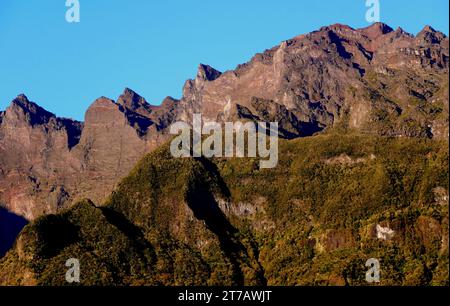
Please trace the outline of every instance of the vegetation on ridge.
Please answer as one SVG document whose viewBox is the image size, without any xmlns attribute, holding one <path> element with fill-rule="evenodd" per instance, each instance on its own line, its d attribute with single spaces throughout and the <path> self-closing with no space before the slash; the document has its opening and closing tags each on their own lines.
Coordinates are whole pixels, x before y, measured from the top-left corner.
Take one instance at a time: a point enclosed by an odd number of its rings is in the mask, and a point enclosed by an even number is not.
<svg viewBox="0 0 450 306">
<path fill-rule="evenodd" d="M 273 169 L 259 169 L 259 160 L 245 158 L 223 159 L 173 159 L 167 145 L 144 157 L 101 207 L 86 200 L 59 214 L 42 217 L 27 226 L 19 237 L 14 248 L 0 262 L 0 284 L 65 285 L 66 259 L 77 258 L 81 261 L 81 285 L 365 285 L 366 259 L 379 258 L 381 266 L 381 285 L 448 285 L 448 144 L 426 139 L 376 137 L 349 133 L 344 135 L 331 133 L 312 137 L 280 142 L 279 165 Z M 392 229 L 393 235 L 384 239 L 377 234 L 377 226 Z"/>
</svg>

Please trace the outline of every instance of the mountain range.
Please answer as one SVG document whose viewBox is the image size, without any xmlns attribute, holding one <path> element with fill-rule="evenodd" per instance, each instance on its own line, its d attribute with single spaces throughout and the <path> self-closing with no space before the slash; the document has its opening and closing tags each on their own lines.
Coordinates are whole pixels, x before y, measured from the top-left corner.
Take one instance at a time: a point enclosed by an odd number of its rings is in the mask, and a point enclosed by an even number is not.
<svg viewBox="0 0 450 306">
<path fill-rule="evenodd" d="M 362 29 L 336 24 L 288 40 L 255 56 L 248 62 L 224 73 L 201 63 L 194 79 L 185 82 L 182 99 L 167 98 L 158 106 L 152 105 L 128 87 L 116 101 L 101 96 L 87 110 L 84 122 L 57 117 L 20 94 L 0 116 L 0 203 L 8 213 L 32 222 L 20 235 L 13 248 L 1 262 L 0 282 L 11 284 L 62 284 L 63 277 L 58 268 L 65 257 L 75 254 L 89 264 L 90 273 L 85 284 L 362 284 L 360 263 L 369 255 L 386 256 L 391 274 L 383 284 L 448 284 L 448 207 L 448 152 L 449 122 L 448 100 L 449 38 L 428 26 L 415 36 L 381 22 Z M 281 139 L 280 165 L 272 171 L 259 169 L 252 160 L 193 159 L 175 160 L 168 155 L 166 142 L 170 141 L 169 126 L 176 121 L 191 122 L 193 113 L 201 113 L 205 120 L 224 121 L 278 121 Z M 380 227 L 396 233 L 393 237 L 385 237 Z"/>
</svg>

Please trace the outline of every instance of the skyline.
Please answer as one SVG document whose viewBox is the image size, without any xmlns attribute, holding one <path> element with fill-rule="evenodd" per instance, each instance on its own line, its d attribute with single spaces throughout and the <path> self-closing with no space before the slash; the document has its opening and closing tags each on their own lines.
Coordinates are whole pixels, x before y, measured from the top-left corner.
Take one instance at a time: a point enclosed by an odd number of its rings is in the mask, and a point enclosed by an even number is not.
<svg viewBox="0 0 450 306">
<path fill-rule="evenodd" d="M 32 4 L 23 1 L 4 0 L 0 5 L 0 65 L 2 72 L 0 79 L 0 110 L 4 110 L 17 95 L 23 93 L 30 99 L 58 116 L 84 120 L 84 113 L 92 102 L 102 95 L 116 100 L 125 87 L 133 89 L 147 99 L 150 104 L 159 105 L 166 95 L 180 98 L 184 81 L 195 77 L 198 64 L 207 64 L 221 71 L 234 69 L 237 65 L 249 61 L 254 54 L 277 45 L 284 40 L 336 23 L 344 23 L 356 29 L 371 25 L 365 19 L 365 1 L 348 0 L 337 3 L 326 1 L 312 3 L 289 0 L 282 3 L 272 3 L 265 1 L 239 3 L 233 0 L 233 4 L 211 3 L 203 0 L 192 3 L 177 1 L 153 4 L 140 0 L 131 5 L 125 1 L 115 1 L 113 5 L 105 0 L 88 1 L 80 0 L 81 22 L 72 24 L 65 21 L 66 6 L 64 0 L 58 5 L 49 2 Z M 448 2 L 444 0 L 434 0 L 425 5 L 418 0 L 389 3 L 381 0 L 381 21 L 396 29 L 399 25 L 406 31 L 415 35 L 427 24 L 448 35 Z"/>
</svg>

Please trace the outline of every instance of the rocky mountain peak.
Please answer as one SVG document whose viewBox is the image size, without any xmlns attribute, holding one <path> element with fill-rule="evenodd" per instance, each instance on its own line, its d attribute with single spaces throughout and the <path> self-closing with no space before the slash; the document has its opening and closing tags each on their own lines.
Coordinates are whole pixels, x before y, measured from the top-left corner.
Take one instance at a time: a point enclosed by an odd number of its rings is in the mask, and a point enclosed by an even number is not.
<svg viewBox="0 0 450 306">
<path fill-rule="evenodd" d="M 30 103 L 29 99 L 28 98 L 25 94 L 20 94 L 11 102 L 14 103 L 21 104 L 25 104 Z"/>
<path fill-rule="evenodd" d="M 89 108 L 88 111 L 94 109 L 104 108 L 105 109 L 115 109 L 117 108 L 117 104 L 112 100 L 106 97 L 102 96 L 94 101 Z"/>
<path fill-rule="evenodd" d="M 125 88 L 125 89 L 121 96 L 118 98 L 117 103 L 131 110 L 137 110 L 141 108 L 146 108 L 146 109 L 150 106 L 145 99 L 140 95 L 131 89 L 127 88 Z"/>
<path fill-rule="evenodd" d="M 377 22 L 367 27 L 360 30 L 363 34 L 364 34 L 370 39 L 375 39 L 382 35 L 384 35 L 394 31 L 390 26 L 384 23 L 380 22 Z"/>
<path fill-rule="evenodd" d="M 209 83 L 219 78 L 222 74 L 221 72 L 215 69 L 208 65 L 200 64 L 198 67 L 196 78 L 194 80 L 190 79 L 186 81 L 183 90 L 183 99 L 192 99 L 196 92 L 201 91 L 204 86 Z"/>
<path fill-rule="evenodd" d="M 19 120 L 23 118 L 32 125 L 43 124 L 48 123 L 51 118 L 55 118 L 55 115 L 52 113 L 47 111 L 35 103 L 30 101 L 24 94 L 20 94 L 12 101 L 10 106 L 6 111 L 6 116 L 13 117 Z"/>
<path fill-rule="evenodd" d="M 403 28 L 399 27 L 393 32 L 395 36 L 396 37 L 398 38 L 403 36 L 405 37 L 411 38 L 415 37 L 411 34 L 405 31 Z"/>
<path fill-rule="evenodd" d="M 434 33 L 438 32 L 432 27 L 433 26 L 427 25 L 421 30 L 425 32 L 430 32 Z"/>
<path fill-rule="evenodd" d="M 166 109 L 167 108 L 171 108 L 178 102 L 179 102 L 178 100 L 170 96 L 167 96 L 162 102 L 160 106 L 160 108 Z"/>
<path fill-rule="evenodd" d="M 350 26 L 338 23 L 327 26 L 321 27 L 319 30 L 319 32 L 333 31 L 337 33 L 343 33 L 353 31 L 355 30 L 351 27 Z"/>
<path fill-rule="evenodd" d="M 220 77 L 222 73 L 208 65 L 202 64 L 200 64 L 198 68 L 197 77 L 197 79 L 204 81 L 213 81 Z"/>
<path fill-rule="evenodd" d="M 26 95 L 25 94 L 21 94 L 16 97 L 16 98 L 12 100 L 10 107 L 19 107 L 23 109 L 24 110 L 29 110 L 31 111 L 36 108 L 37 105 L 32 105 L 35 103 L 30 102 Z"/>
<path fill-rule="evenodd" d="M 100 97 L 93 102 L 90 106 L 86 112 L 85 117 L 85 126 L 89 126 L 93 124 L 106 123 L 110 122 L 112 118 L 118 119 L 116 118 L 122 117 L 121 112 L 118 105 L 112 100 L 108 98 L 104 97 Z"/>
<path fill-rule="evenodd" d="M 435 29 L 428 25 L 426 25 L 417 35 L 416 39 L 423 45 L 424 44 L 438 44 L 442 42 L 447 36 L 443 33 L 435 30 Z"/>
</svg>

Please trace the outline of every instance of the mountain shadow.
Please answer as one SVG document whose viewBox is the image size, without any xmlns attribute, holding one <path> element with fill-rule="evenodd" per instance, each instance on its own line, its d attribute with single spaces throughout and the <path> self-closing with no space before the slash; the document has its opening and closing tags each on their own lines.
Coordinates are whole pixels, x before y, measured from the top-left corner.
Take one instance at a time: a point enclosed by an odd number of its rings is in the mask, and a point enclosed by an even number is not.
<svg viewBox="0 0 450 306">
<path fill-rule="evenodd" d="M 211 189 L 209 184 L 201 174 L 197 173 L 190 179 L 189 183 L 190 187 L 185 195 L 188 204 L 197 219 L 204 221 L 206 225 L 219 239 L 222 249 L 230 261 L 233 267 L 234 281 L 236 285 L 244 286 L 244 276 L 241 270 L 241 263 L 252 259 L 257 260 L 250 255 L 245 247 L 239 239 L 239 230 L 232 225 L 220 208 Z M 216 165 L 204 157 L 196 159 L 211 175 L 214 181 L 223 196 L 227 198 L 231 196 L 231 193 L 220 175 Z M 262 266 L 258 274 L 260 284 L 265 286 L 266 282 L 262 270 Z"/>
<path fill-rule="evenodd" d="M 0 206 L 0 258 L 4 256 L 9 249 L 13 246 L 15 240 L 18 235 L 28 222 L 25 218 L 10 212 L 6 209 Z"/>
</svg>

